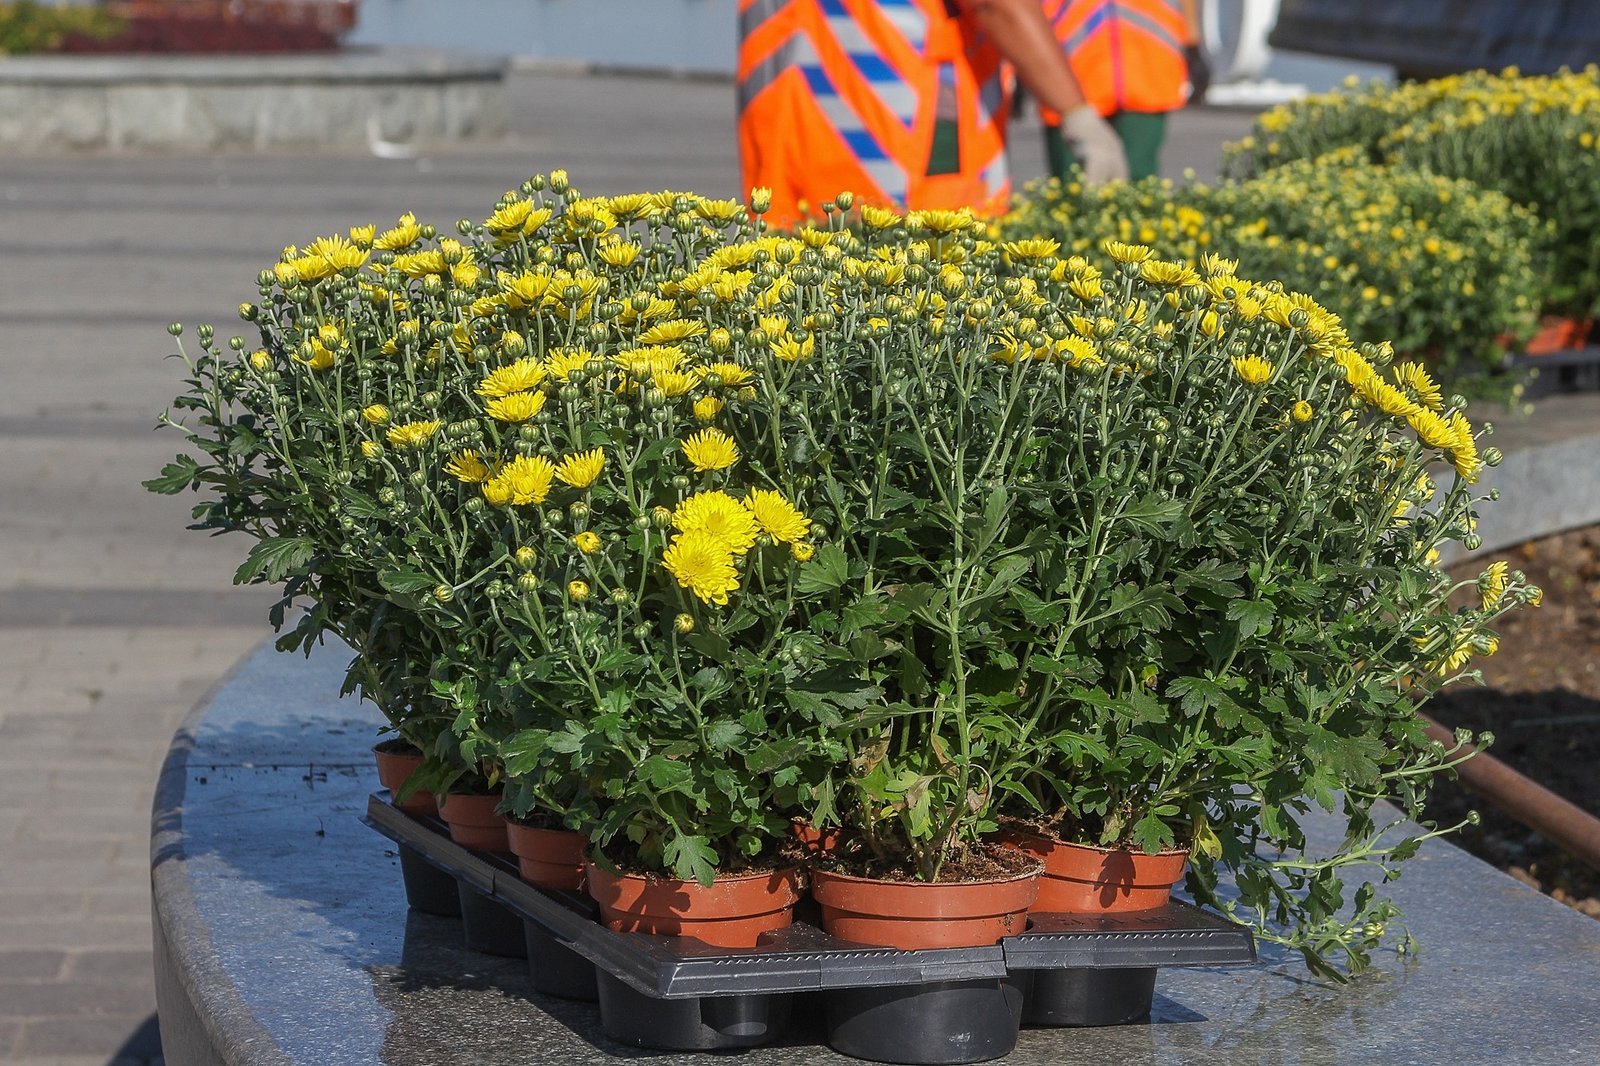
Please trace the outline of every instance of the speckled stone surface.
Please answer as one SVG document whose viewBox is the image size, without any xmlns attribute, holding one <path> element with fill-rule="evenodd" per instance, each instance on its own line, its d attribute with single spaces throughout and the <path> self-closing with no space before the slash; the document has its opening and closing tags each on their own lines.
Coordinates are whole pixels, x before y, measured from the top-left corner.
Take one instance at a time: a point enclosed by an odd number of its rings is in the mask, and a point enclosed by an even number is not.
<svg viewBox="0 0 1600 1066">
<path fill-rule="evenodd" d="M 394 846 L 359 821 L 376 776 L 368 753 L 379 723 L 370 709 L 336 697 L 345 661 L 340 649 L 325 649 L 307 660 L 262 648 L 240 665 L 178 736 L 158 793 L 152 849 L 161 1009 L 169 1063 L 557 1064 L 646 1057 L 661 1065 L 711 1062 L 707 1056 L 625 1048 L 602 1035 L 596 1005 L 551 999 L 531 991 L 524 962 L 473 953 L 461 947 L 459 921 L 407 912 Z M 1009 1063 L 1113 1062 L 1127 1064 L 1265 1063 L 1283 1064 L 1592 1063 L 1600 1060 L 1600 924 L 1553 902 L 1449 845 L 1426 846 L 1392 889 L 1424 951 L 1410 963 L 1385 954 L 1377 972 L 1342 990 L 1313 982 L 1298 961 L 1266 950 L 1256 968 L 1162 970 L 1151 1024 L 1102 1029 L 1024 1030 Z M 796 1009 L 797 1031 L 783 1044 L 737 1053 L 745 1065 L 854 1062 L 821 1046 L 820 1010 L 803 1001 Z"/>
</svg>

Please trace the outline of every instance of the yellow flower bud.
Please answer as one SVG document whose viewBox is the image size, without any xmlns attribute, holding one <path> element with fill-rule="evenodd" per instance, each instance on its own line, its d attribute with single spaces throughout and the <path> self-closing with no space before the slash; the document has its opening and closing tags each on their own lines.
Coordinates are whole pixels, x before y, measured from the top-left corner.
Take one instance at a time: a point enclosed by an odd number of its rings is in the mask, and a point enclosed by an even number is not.
<svg viewBox="0 0 1600 1066">
<path fill-rule="evenodd" d="M 387 407 L 381 404 L 373 404 L 363 409 L 362 416 L 370 425 L 385 425 L 390 419 L 390 413 Z"/>
<path fill-rule="evenodd" d="M 531 570 L 537 560 L 537 552 L 533 548 L 526 546 L 521 546 L 514 552 L 514 558 L 517 565 L 525 570 Z"/>
<path fill-rule="evenodd" d="M 813 558 L 815 554 L 815 547 L 808 542 L 798 541 L 790 545 L 791 555 L 797 561 L 803 563 Z"/>
<path fill-rule="evenodd" d="M 679 613 L 674 620 L 674 628 L 677 633 L 686 635 L 692 632 L 695 627 L 695 621 L 693 617 L 686 613 Z"/>
<path fill-rule="evenodd" d="M 567 587 L 568 596 L 573 600 L 577 602 L 583 602 L 590 596 L 590 587 L 586 582 L 579 580 L 570 581 Z"/>
</svg>

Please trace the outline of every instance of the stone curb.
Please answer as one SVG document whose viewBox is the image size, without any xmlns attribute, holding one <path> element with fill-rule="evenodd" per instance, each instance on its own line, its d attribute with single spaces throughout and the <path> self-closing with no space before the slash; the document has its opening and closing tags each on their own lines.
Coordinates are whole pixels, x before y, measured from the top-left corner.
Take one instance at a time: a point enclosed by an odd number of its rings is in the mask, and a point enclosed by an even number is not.
<svg viewBox="0 0 1600 1066">
<path fill-rule="evenodd" d="M 509 65 L 505 58 L 420 50 L 385 50 L 376 52 L 234 58 L 86 56 L 0 57 L 0 153 L 52 154 L 61 151 L 207 149 L 238 146 L 260 149 L 281 146 L 371 145 L 375 153 L 395 142 L 448 141 L 500 136 L 507 125 L 502 85 Z"/>
<path fill-rule="evenodd" d="M 195 734 L 220 695 L 257 653 L 251 652 L 229 669 L 196 704 L 176 733 L 162 767 L 152 807 L 150 850 L 155 983 L 164 1056 L 178 1063 L 241 1062 L 271 1066 L 292 1061 L 244 1003 L 208 935 L 208 927 L 196 908 L 185 853 L 184 811 L 189 761 Z"/>
</svg>

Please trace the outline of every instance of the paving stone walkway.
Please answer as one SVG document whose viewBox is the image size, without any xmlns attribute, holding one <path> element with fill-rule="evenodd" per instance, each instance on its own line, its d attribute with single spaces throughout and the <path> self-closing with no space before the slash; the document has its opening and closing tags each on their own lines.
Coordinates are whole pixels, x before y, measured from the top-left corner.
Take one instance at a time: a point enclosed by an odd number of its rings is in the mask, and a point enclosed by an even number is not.
<svg viewBox="0 0 1600 1066">
<path fill-rule="evenodd" d="M 187 501 L 149 495 L 139 487 L 179 447 L 177 434 L 152 432 L 154 418 L 181 386 L 165 323 L 212 321 L 224 338 L 239 328 L 230 310 L 254 295 L 253 279 L 282 246 L 361 222 L 387 223 L 408 209 L 444 227 L 463 214 L 478 215 L 532 171 L 566 165 L 582 188 L 596 193 L 672 187 L 728 196 L 737 193 L 732 88 L 726 84 L 523 72 L 510 82 L 516 136 L 501 144 L 431 151 L 411 160 L 375 160 L 363 148 L 201 158 L 84 156 L 0 160 L 0 1062 L 26 1066 L 126 1066 L 159 1062 L 150 955 L 148 812 L 156 773 L 173 732 L 194 702 L 266 633 L 264 591 L 232 588 L 229 580 L 247 545 L 186 532 Z M 1213 168 L 1220 141 L 1243 134 L 1249 118 L 1236 113 L 1198 112 L 1175 121 L 1168 152 L 1170 170 Z M 1018 170 L 1038 174 L 1038 134 L 1029 128 L 1018 137 Z"/>
</svg>

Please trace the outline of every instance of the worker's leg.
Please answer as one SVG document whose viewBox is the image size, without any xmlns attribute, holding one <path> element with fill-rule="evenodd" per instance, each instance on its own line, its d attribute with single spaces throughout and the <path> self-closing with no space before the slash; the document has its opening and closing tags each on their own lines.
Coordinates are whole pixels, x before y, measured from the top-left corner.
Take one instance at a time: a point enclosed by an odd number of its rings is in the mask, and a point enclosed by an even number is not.
<svg viewBox="0 0 1600 1066">
<path fill-rule="evenodd" d="M 1064 181 L 1068 180 L 1069 171 L 1077 168 L 1077 161 L 1067 148 L 1058 125 L 1045 125 L 1043 129 L 1045 154 L 1049 175 Z"/>
<path fill-rule="evenodd" d="M 1110 121 L 1122 142 L 1129 167 L 1129 179 L 1135 181 L 1160 174 L 1159 156 L 1166 125 L 1166 113 L 1123 112 L 1111 116 Z"/>
</svg>

